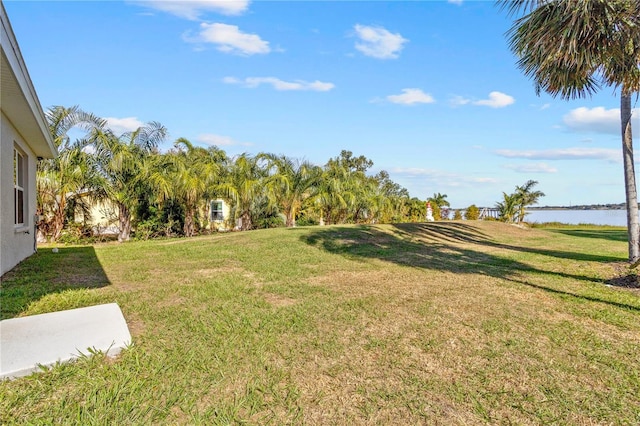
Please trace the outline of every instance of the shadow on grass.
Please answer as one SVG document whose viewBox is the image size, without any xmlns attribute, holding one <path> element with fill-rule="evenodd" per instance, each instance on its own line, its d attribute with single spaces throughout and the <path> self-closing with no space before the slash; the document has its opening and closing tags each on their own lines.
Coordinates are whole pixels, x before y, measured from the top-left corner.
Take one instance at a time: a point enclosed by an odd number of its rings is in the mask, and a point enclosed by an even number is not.
<svg viewBox="0 0 640 426">
<path fill-rule="evenodd" d="M 300 238 L 306 243 L 352 259 L 377 259 L 405 266 L 461 274 L 479 274 L 510 281 L 552 293 L 604 304 L 640 312 L 640 307 L 588 295 L 582 295 L 536 284 L 523 280 L 522 273 L 529 273 L 553 276 L 587 282 L 603 283 L 603 280 L 594 277 L 539 269 L 529 264 L 488 252 L 483 247 L 497 248 L 512 251 L 532 253 L 575 260 L 604 262 L 621 260 L 613 257 L 500 244 L 477 228 L 470 225 L 458 223 L 432 223 L 428 224 L 398 224 L 391 227 L 391 232 L 386 232 L 379 228 L 366 226 L 356 227 L 331 227 L 318 230 Z"/>
<path fill-rule="evenodd" d="M 0 285 L 0 319 L 13 318 L 25 310 L 30 304 L 49 294 L 56 293 L 71 289 L 85 289 L 98 288 L 110 285 L 110 281 L 106 275 L 96 255 L 93 247 L 89 246 L 67 247 L 59 248 L 57 253 L 53 253 L 51 249 L 42 249 L 22 262 L 17 267 L 3 275 Z"/>
<path fill-rule="evenodd" d="M 416 237 L 436 240 L 440 240 L 444 239 L 453 242 L 472 243 L 515 251 L 530 253 L 565 259 L 583 261 L 606 262 L 617 262 L 625 260 L 624 258 L 569 251 L 551 250 L 539 247 L 514 246 L 495 242 L 491 237 L 479 231 L 471 225 L 460 223 L 433 223 L 429 224 L 399 224 L 393 225 L 395 230 L 404 238 Z M 590 231 L 595 234 L 599 231 Z"/>
<path fill-rule="evenodd" d="M 613 241 L 626 242 L 628 241 L 628 237 L 626 229 L 604 229 L 600 230 L 594 229 L 587 229 L 583 230 L 579 229 L 546 229 L 547 231 L 577 237 L 597 239 L 603 239 Z"/>
</svg>

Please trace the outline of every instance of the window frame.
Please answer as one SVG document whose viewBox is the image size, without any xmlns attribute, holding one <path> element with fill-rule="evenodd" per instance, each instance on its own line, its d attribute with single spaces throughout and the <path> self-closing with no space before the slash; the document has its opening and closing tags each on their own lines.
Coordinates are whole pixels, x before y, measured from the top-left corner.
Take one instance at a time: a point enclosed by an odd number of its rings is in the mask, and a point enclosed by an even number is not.
<svg viewBox="0 0 640 426">
<path fill-rule="evenodd" d="M 28 225 L 28 187 L 27 160 L 28 158 L 25 152 L 14 142 L 13 159 L 13 170 L 14 214 L 14 225 L 17 229 L 27 227 Z"/>
<path fill-rule="evenodd" d="M 224 219 L 224 202 L 219 200 L 214 200 L 216 201 L 211 201 L 211 220 L 214 221 L 223 221 Z"/>
</svg>

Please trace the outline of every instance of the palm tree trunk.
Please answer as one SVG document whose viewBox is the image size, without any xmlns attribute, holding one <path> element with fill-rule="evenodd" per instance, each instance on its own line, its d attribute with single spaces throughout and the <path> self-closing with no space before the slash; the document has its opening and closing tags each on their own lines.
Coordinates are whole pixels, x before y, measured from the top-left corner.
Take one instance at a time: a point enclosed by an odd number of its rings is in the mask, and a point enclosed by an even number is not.
<svg viewBox="0 0 640 426">
<path fill-rule="evenodd" d="M 241 230 L 244 231 L 251 230 L 252 228 L 252 224 L 250 212 L 246 211 L 242 213 L 241 218 Z"/>
<path fill-rule="evenodd" d="M 185 223 L 184 221 L 183 231 L 186 237 L 192 237 L 194 234 L 194 216 L 195 216 L 193 208 L 190 207 L 186 209 L 185 216 Z"/>
<path fill-rule="evenodd" d="M 53 219 L 53 225 L 52 240 L 57 241 L 60 237 L 62 233 L 64 226 L 64 220 L 66 203 L 66 199 L 63 195 L 59 195 L 55 213 Z"/>
<path fill-rule="evenodd" d="M 623 158 L 625 181 L 627 216 L 628 237 L 629 261 L 633 263 L 640 259 L 640 249 L 639 245 L 640 229 L 638 211 L 637 192 L 634 165 L 631 118 L 632 114 L 631 107 L 631 95 L 627 94 L 621 93 L 621 127 L 623 151 Z"/>
<path fill-rule="evenodd" d="M 292 207 L 290 208 L 285 210 L 286 222 L 285 226 L 288 227 L 295 227 L 295 209 L 296 208 Z"/>
<path fill-rule="evenodd" d="M 131 224 L 131 215 L 128 209 L 124 204 L 118 203 L 119 213 L 119 229 L 118 242 L 122 242 L 130 240 Z"/>
</svg>

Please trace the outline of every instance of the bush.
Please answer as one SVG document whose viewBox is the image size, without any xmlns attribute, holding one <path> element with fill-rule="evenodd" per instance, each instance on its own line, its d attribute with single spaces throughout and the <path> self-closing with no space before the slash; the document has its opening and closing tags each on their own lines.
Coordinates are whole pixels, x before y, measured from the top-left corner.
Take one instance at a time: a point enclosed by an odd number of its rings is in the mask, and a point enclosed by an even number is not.
<svg viewBox="0 0 640 426">
<path fill-rule="evenodd" d="M 474 204 L 471 204 L 466 210 L 465 215 L 465 219 L 468 220 L 478 220 L 480 212 L 478 207 Z"/>
<path fill-rule="evenodd" d="M 154 217 L 149 219 L 142 221 L 136 225 L 135 229 L 133 233 L 133 238 L 136 240 L 149 240 L 147 239 L 158 237 L 162 235 L 162 225 L 156 217 Z"/>
<path fill-rule="evenodd" d="M 278 215 L 271 216 L 261 217 L 255 220 L 253 224 L 253 229 L 258 229 L 275 228 L 284 227 L 285 223 L 282 217 Z"/>
<path fill-rule="evenodd" d="M 312 226 L 317 225 L 320 223 L 315 218 L 302 214 L 297 218 L 296 223 L 297 226 Z"/>
<path fill-rule="evenodd" d="M 440 207 L 436 204 L 435 203 L 431 203 L 432 213 L 434 220 L 437 221 L 442 220 L 441 211 Z"/>
<path fill-rule="evenodd" d="M 72 244 L 93 243 L 93 234 L 91 228 L 80 223 L 76 222 L 68 222 L 65 226 L 58 240 L 59 243 L 68 244 Z"/>
<path fill-rule="evenodd" d="M 462 220 L 462 214 L 460 210 L 455 210 L 453 220 Z"/>
</svg>

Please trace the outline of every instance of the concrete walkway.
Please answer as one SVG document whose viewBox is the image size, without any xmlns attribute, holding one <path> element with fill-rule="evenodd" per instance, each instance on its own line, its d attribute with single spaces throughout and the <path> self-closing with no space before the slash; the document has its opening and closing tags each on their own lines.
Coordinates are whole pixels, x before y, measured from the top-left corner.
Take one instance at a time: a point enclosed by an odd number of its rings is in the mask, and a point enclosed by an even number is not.
<svg viewBox="0 0 640 426">
<path fill-rule="evenodd" d="M 109 356 L 114 356 L 131 343 L 131 336 L 121 310 L 116 303 L 107 304 L 0 321 L 0 379 L 21 377 L 40 370 L 39 365 L 51 366 L 58 362 L 66 362 L 85 354 L 89 354 L 88 349 L 94 349 L 105 353 Z"/>
</svg>

